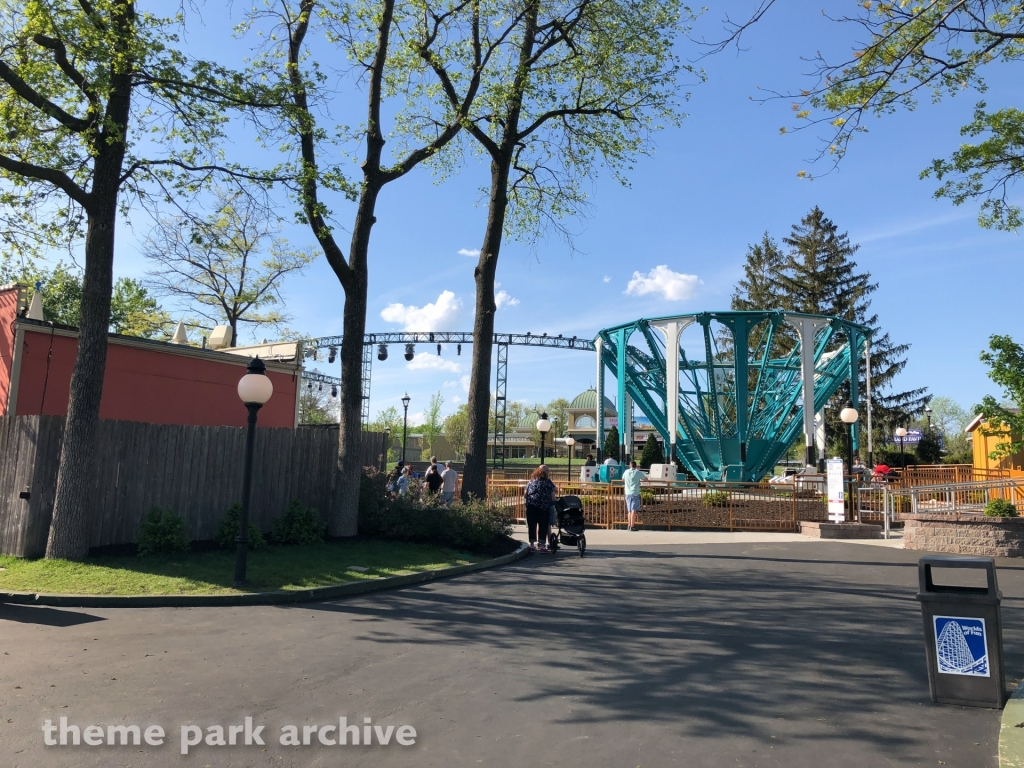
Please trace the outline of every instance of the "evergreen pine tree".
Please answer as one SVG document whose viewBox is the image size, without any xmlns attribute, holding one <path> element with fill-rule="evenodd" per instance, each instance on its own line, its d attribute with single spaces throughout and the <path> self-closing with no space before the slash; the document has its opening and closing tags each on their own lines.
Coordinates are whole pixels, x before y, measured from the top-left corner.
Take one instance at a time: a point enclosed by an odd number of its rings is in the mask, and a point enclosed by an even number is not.
<svg viewBox="0 0 1024 768">
<path fill-rule="evenodd" d="M 646 441 L 639 460 L 640 467 L 644 469 L 649 469 L 652 464 L 661 464 L 665 463 L 661 445 L 652 433 Z"/>
<path fill-rule="evenodd" d="M 906 365 L 909 345 L 893 343 L 888 334 L 879 328 L 877 314 L 872 314 L 870 296 L 877 288 L 869 273 L 860 271 L 853 257 L 860 249 L 816 206 L 782 241 L 789 250 L 783 258 L 767 233 L 761 243 L 748 249 L 744 278 L 737 285 L 731 307 L 738 310 L 773 309 L 840 317 L 875 329 L 871 343 L 872 411 L 875 445 L 880 446 L 885 437 L 922 410 L 927 401 L 927 390 L 923 388 L 900 392 L 892 392 L 893 381 Z M 846 428 L 838 418 L 839 412 L 849 399 L 849 386 L 845 383 L 825 411 L 829 454 L 844 453 Z M 776 354 L 786 354 L 796 342 L 795 333 L 785 327 L 776 336 Z M 866 391 L 866 364 L 861 360 L 859 393 L 863 399 Z"/>
<path fill-rule="evenodd" d="M 603 452 L 606 459 L 611 458 L 618 460 L 620 459 L 619 452 L 619 433 L 616 426 L 612 426 L 606 436 Z"/>
</svg>

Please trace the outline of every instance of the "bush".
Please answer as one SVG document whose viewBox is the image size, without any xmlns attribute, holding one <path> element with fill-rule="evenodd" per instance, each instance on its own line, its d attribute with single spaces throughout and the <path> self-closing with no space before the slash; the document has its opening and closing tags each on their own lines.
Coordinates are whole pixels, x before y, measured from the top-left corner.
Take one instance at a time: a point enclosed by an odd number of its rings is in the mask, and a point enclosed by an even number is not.
<svg viewBox="0 0 1024 768">
<path fill-rule="evenodd" d="M 722 491 L 712 491 L 707 492 L 702 499 L 702 504 L 707 507 L 724 507 L 728 506 L 729 496 L 728 492 Z"/>
<path fill-rule="evenodd" d="M 221 549 L 234 549 L 236 545 L 236 540 L 239 533 L 241 521 L 241 503 L 234 503 L 226 512 L 214 536 L 214 540 Z M 252 551 L 262 550 L 267 546 L 266 542 L 260 530 L 250 521 L 248 527 L 248 534 L 249 540 L 248 549 Z"/>
<path fill-rule="evenodd" d="M 510 540 L 513 521 L 507 509 L 498 505 L 475 499 L 468 502 L 456 502 L 449 508 L 421 505 L 421 501 L 428 501 L 431 497 L 389 500 L 384 491 L 383 475 L 369 471 L 363 478 L 360 493 L 359 534 L 413 542 L 429 543 L 474 552 L 509 548 L 504 545 Z"/>
<path fill-rule="evenodd" d="M 655 500 L 655 495 L 653 491 L 645 489 L 641 489 L 640 498 L 641 496 L 641 504 L 646 505 L 653 504 Z"/>
<path fill-rule="evenodd" d="M 984 515 L 992 517 L 1018 517 L 1016 506 L 1007 499 L 996 498 L 989 501 L 985 506 Z"/>
<path fill-rule="evenodd" d="M 272 536 L 272 543 L 282 545 L 298 545 L 319 543 L 323 542 L 326 531 L 326 525 L 320 521 L 319 514 L 315 508 L 305 507 L 297 500 L 293 500 L 283 516 L 274 521 Z"/>
<path fill-rule="evenodd" d="M 649 469 L 652 464 L 664 464 L 664 456 L 661 445 L 652 433 L 645 443 L 639 461 L 640 468 Z"/>
<path fill-rule="evenodd" d="M 139 556 L 162 553 L 168 553 L 185 551 L 189 549 L 189 540 L 185 533 L 185 522 L 183 518 L 175 514 L 170 510 L 163 510 L 154 506 L 143 521 L 137 547 L 137 552 Z"/>
</svg>

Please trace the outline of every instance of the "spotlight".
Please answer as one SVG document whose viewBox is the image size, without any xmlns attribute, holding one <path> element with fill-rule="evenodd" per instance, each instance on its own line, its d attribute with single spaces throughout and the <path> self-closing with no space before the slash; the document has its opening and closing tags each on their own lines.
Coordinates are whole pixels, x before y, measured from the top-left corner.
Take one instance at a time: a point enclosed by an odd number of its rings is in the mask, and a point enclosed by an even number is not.
<svg viewBox="0 0 1024 768">
<path fill-rule="evenodd" d="M 441 345 L 439 342 L 437 345 L 437 355 L 440 356 L 441 354 Z"/>
<path fill-rule="evenodd" d="M 307 387 L 310 392 L 312 391 L 312 382 L 309 382 Z"/>
<path fill-rule="evenodd" d="M 415 351 L 414 350 L 414 344 L 408 342 L 405 346 L 405 352 L 404 354 L 405 360 L 410 361 L 414 358 Z"/>
<path fill-rule="evenodd" d="M 332 385 L 331 390 L 331 397 L 333 398 L 337 397 L 337 387 L 336 385 Z"/>
<path fill-rule="evenodd" d="M 323 387 L 321 382 L 318 387 L 318 391 L 322 392 L 323 391 Z"/>
<path fill-rule="evenodd" d="M 378 360 L 385 361 L 388 357 L 388 349 L 386 344 L 382 343 L 378 345 Z"/>
<path fill-rule="evenodd" d="M 333 346 L 329 347 L 328 363 L 334 363 L 336 359 L 337 353 L 337 348 Z"/>
<path fill-rule="evenodd" d="M 461 343 L 460 343 L 458 344 L 457 345 L 457 355 L 461 356 Z"/>
</svg>

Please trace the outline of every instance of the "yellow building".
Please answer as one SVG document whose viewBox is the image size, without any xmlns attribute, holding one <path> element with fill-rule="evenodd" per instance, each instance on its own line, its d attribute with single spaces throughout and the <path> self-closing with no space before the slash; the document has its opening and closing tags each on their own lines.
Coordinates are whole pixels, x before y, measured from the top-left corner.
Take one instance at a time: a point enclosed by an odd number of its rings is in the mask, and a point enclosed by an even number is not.
<svg viewBox="0 0 1024 768">
<path fill-rule="evenodd" d="M 989 426 L 980 413 L 966 426 L 966 431 L 971 434 L 973 447 L 973 465 L 975 469 L 1012 469 L 1021 470 L 1024 466 L 1024 450 L 998 460 L 990 458 L 990 454 L 996 450 L 997 445 L 1007 441 L 1007 433 L 987 435 L 982 434 L 979 429 L 982 425 Z M 1020 438 L 1013 436 L 1014 441 Z"/>
</svg>

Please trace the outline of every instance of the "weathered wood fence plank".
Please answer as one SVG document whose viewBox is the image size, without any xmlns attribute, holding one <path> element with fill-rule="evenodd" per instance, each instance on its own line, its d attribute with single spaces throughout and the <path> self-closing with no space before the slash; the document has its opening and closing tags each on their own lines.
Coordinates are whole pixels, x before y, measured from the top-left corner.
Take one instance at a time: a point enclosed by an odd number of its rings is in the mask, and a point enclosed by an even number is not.
<svg viewBox="0 0 1024 768">
<path fill-rule="evenodd" d="M 91 490 L 91 547 L 136 542 L 143 518 L 153 506 L 168 509 L 186 518 L 186 530 L 194 541 L 212 539 L 228 506 L 240 500 L 245 440 L 245 428 L 168 425 L 101 420 L 97 433 L 98 464 Z M 65 419 L 57 416 L 0 416 L 0 553 L 32 557 L 44 554 L 51 516 Z M 254 455 L 252 521 L 267 533 L 293 498 L 327 515 L 335 483 L 338 430 L 331 427 L 305 427 L 297 429 L 272 428 L 258 429 Z M 362 465 L 376 467 L 383 442 L 382 433 L 362 434 Z M 28 487 L 29 499 L 19 496 Z"/>
</svg>

